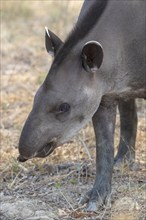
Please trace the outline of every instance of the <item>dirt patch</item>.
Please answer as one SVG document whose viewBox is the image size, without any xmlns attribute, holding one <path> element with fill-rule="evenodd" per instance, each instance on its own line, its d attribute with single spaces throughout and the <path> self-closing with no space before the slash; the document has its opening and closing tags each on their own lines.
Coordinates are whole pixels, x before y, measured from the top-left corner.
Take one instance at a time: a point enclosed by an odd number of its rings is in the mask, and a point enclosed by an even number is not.
<svg viewBox="0 0 146 220">
<path fill-rule="evenodd" d="M 144 201 L 145 197 L 144 180 L 144 175 L 141 170 L 136 173 L 132 171 L 120 171 L 114 170 L 111 202 L 112 206 L 110 207 L 104 207 L 96 213 L 87 213 L 85 207 L 86 206 L 78 206 L 78 201 L 83 194 L 92 187 L 95 176 L 95 164 L 87 160 L 84 162 L 79 162 L 65 163 L 57 165 L 52 165 L 44 164 L 41 166 L 36 165 L 33 169 L 28 169 L 22 166 L 17 174 L 11 180 L 9 175 L 3 177 L 1 200 L 2 198 L 1 207 L 1 211 L 4 217 L 10 219 L 47 219 L 51 220 L 60 219 L 108 219 L 120 219 L 119 215 L 130 216 L 129 219 L 144 219 L 145 215 L 144 211 L 145 205 Z"/>
<path fill-rule="evenodd" d="M 2 202 L 1 207 L 3 219 L 4 218 L 8 220 L 9 219 L 21 219 L 34 220 L 38 219 L 38 220 L 42 219 L 46 219 L 53 220 L 58 216 L 56 214 L 55 216 L 54 210 L 51 209 L 48 205 L 41 201 L 32 199 L 31 200 L 27 198 L 19 199 L 14 202 L 14 200 L 9 196 L 4 197 L 2 196 L 3 201 L 5 201 L 6 202 Z"/>
<path fill-rule="evenodd" d="M 83 219 L 93 220 L 103 219 L 120 220 L 124 219 L 131 220 L 145 220 L 145 186 L 144 177 L 145 155 L 145 148 L 146 144 L 145 133 L 146 129 L 145 124 L 145 101 L 138 101 L 138 111 L 139 117 L 138 132 L 136 146 L 136 161 L 139 167 L 138 170 L 131 170 L 124 165 L 119 168 L 114 170 L 111 203 L 111 207 L 103 207 L 96 213 L 87 213 L 85 208 L 78 205 L 79 198 L 88 190 L 92 187 L 95 177 L 95 145 L 94 134 L 91 122 L 73 139 L 68 143 L 59 148 L 51 155 L 45 159 L 34 159 L 22 164 L 17 162 L 18 151 L 17 149 L 20 132 L 24 122 L 32 106 L 34 94 L 46 75 L 51 64 L 51 60 L 46 53 L 44 45 L 44 27 L 47 26 L 64 39 L 75 20 L 82 2 L 78 1 L 69 1 L 66 5 L 66 1 L 56 1 L 30 1 L 24 1 L 23 3 L 18 1 L 2 1 L 1 8 L 2 13 L 1 28 L 1 53 L 2 57 L 1 78 L 1 163 L 0 172 L 1 170 L 1 220 L 31 220 L 35 219 L 40 220 L 58 220 L 62 219 L 66 220 Z M 119 134 L 119 116 L 117 116 L 117 120 L 115 140 L 115 146 L 118 146 Z M 68 19 L 65 18 L 68 14 Z"/>
</svg>

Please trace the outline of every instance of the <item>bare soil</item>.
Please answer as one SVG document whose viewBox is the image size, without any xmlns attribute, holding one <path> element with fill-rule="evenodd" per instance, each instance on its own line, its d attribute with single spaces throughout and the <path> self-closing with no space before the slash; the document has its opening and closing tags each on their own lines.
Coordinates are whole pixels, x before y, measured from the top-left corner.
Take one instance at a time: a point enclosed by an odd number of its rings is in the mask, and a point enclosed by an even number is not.
<svg viewBox="0 0 146 220">
<path fill-rule="evenodd" d="M 133 170 L 128 165 L 122 164 L 119 168 L 115 167 L 113 174 L 113 178 L 111 200 L 111 207 L 107 206 L 102 207 L 97 213 L 87 213 L 85 206 L 78 205 L 79 198 L 88 190 L 92 187 L 95 177 L 95 145 L 94 134 L 91 122 L 74 138 L 68 143 L 59 148 L 47 158 L 43 159 L 34 159 L 21 164 L 17 162 L 18 151 L 17 147 L 20 134 L 23 124 L 31 108 L 35 92 L 44 79 L 48 71 L 52 61 L 45 51 L 44 40 L 44 27 L 47 26 L 64 39 L 76 20 L 82 1 L 50 1 L 1 1 L 1 128 L 0 134 L 1 146 L 1 180 L 0 193 L 1 205 L 0 207 L 2 220 L 70 220 L 78 219 L 95 220 L 145 220 L 145 201 L 146 197 L 145 188 L 145 173 L 146 157 L 145 153 L 146 139 L 145 101 L 137 100 L 139 117 L 136 147 L 136 165 Z M 115 140 L 115 146 L 118 146 L 119 136 L 119 116 L 117 113 L 117 118 Z"/>
</svg>

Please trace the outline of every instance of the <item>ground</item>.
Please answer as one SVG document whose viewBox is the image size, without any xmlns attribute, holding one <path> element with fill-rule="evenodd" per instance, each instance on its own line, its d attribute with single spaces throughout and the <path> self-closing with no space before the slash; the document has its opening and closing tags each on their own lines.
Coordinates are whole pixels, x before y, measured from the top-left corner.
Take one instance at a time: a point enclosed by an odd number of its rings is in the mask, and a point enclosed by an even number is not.
<svg viewBox="0 0 146 220">
<path fill-rule="evenodd" d="M 94 134 L 91 122 L 74 138 L 68 143 L 59 148 L 50 156 L 45 159 L 34 159 L 24 163 L 17 163 L 18 150 L 17 148 L 21 130 L 27 116 L 31 109 L 34 95 L 37 89 L 44 79 L 48 71 L 52 61 L 45 51 L 44 40 L 44 27 L 47 26 L 58 34 L 63 40 L 72 27 L 76 20 L 82 1 L 12 1 L 1 1 L 1 96 L 1 165 L 0 169 L 1 173 L 1 219 L 4 220 L 71 220 L 78 219 L 95 220 L 143 220 L 146 218 L 145 213 L 145 184 L 144 179 L 145 175 L 144 170 L 146 164 L 145 157 L 145 148 L 146 142 L 145 133 L 146 129 L 145 124 L 145 101 L 137 100 L 139 117 L 136 147 L 136 160 L 137 168 L 131 170 L 128 166 L 122 165 L 117 169 L 115 168 L 113 172 L 111 203 L 111 207 L 103 207 L 96 213 L 87 213 L 85 207 L 78 205 L 79 198 L 88 190 L 92 187 L 95 177 L 95 145 Z M 115 146 L 118 146 L 119 134 L 119 116 L 117 113 L 117 118 L 115 140 Z"/>
</svg>

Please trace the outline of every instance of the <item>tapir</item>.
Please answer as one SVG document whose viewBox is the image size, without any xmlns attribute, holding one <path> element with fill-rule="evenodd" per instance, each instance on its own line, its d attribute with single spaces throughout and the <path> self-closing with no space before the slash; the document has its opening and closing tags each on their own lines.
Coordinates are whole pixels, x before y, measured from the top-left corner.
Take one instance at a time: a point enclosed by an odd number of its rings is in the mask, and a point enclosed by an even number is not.
<svg viewBox="0 0 146 220">
<path fill-rule="evenodd" d="M 95 182 L 92 189 L 87 192 L 80 200 L 81 204 L 87 203 L 87 211 L 95 211 L 101 205 L 107 203 L 111 195 L 111 187 L 112 173 L 114 161 L 114 137 L 116 110 L 118 105 L 121 119 L 121 136 L 119 146 L 119 150 L 115 158 L 115 161 L 121 160 L 125 155 L 134 157 L 134 149 L 136 136 L 137 120 L 135 98 L 146 98 L 146 77 L 145 72 L 146 56 L 145 35 L 146 31 L 145 16 L 145 1 L 130 0 L 128 1 L 122 0 L 118 1 L 108 0 L 85 0 L 76 23 L 73 29 L 64 42 L 60 38 L 46 27 L 45 43 L 47 51 L 50 55 L 54 57 L 50 70 L 44 81 L 36 93 L 32 109 L 23 127 L 19 142 L 19 161 L 24 161 L 36 157 L 45 157 L 52 153 L 56 148 L 66 142 L 82 128 L 92 118 L 95 133 L 96 143 L 96 173 Z"/>
</svg>

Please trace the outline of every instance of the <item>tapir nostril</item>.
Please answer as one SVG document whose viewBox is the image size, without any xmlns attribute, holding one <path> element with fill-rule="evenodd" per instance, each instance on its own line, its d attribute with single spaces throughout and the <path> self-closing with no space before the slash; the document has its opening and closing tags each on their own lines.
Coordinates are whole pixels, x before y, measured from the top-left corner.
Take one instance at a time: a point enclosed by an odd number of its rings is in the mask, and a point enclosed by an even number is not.
<svg viewBox="0 0 146 220">
<path fill-rule="evenodd" d="M 19 155 L 17 159 L 19 162 L 23 162 L 27 161 L 27 160 L 32 158 L 35 157 L 36 153 L 36 152 L 31 151 L 33 150 L 29 150 L 32 148 L 23 145 L 23 147 L 21 144 L 21 148 L 19 145 Z"/>
<path fill-rule="evenodd" d="M 26 159 L 21 155 L 19 155 L 17 159 L 19 162 L 24 162 L 28 160 Z"/>
<path fill-rule="evenodd" d="M 25 145 L 20 142 L 19 145 L 19 150 L 20 158 L 18 159 L 22 160 L 32 158 L 35 152 L 34 153 L 34 148 L 30 147 L 30 146 L 25 144 Z"/>
</svg>

